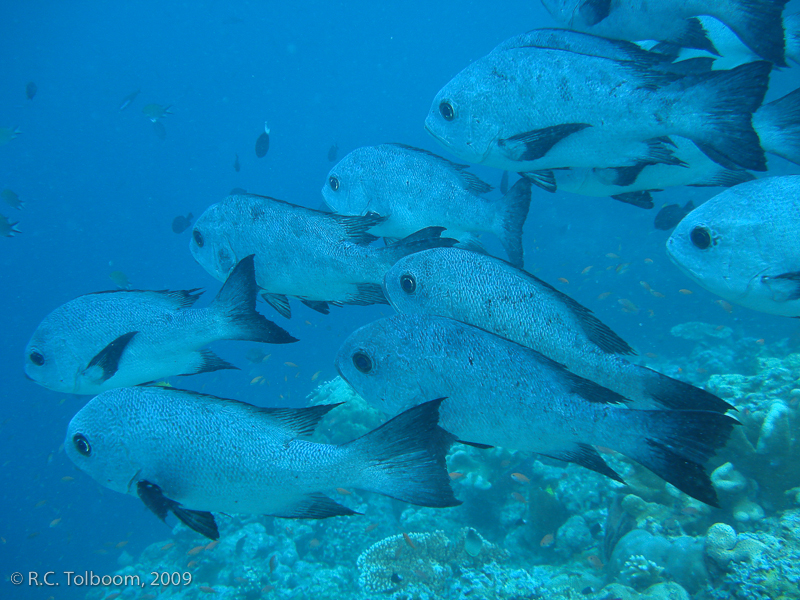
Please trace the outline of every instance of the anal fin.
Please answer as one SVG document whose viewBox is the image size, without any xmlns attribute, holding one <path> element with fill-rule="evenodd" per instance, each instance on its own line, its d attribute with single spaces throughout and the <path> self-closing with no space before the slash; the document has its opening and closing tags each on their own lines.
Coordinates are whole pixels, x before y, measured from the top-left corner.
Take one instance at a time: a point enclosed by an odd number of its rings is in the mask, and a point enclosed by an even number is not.
<svg viewBox="0 0 800 600">
<path fill-rule="evenodd" d="M 612 469 L 606 463 L 594 447 L 590 445 L 578 443 L 571 449 L 556 453 L 546 454 L 551 458 L 577 464 L 608 477 L 619 482 L 624 483 L 623 479 Z"/>
<path fill-rule="evenodd" d="M 338 503 L 321 493 L 312 493 L 304 496 L 302 500 L 283 510 L 273 514 L 272 516 L 287 518 L 307 518 L 318 519 L 327 518 L 335 516 L 343 516 L 356 514 L 360 514 Z"/>
<path fill-rule="evenodd" d="M 661 191 L 659 190 L 643 190 L 641 191 L 624 193 L 610 196 L 615 200 L 642 208 L 647 209 L 652 209 L 654 205 L 650 191 Z"/>
<path fill-rule="evenodd" d="M 520 172 L 519 175 L 531 182 L 533 184 L 546 191 L 553 193 L 557 192 L 557 184 L 553 170 L 542 170 L 536 171 Z"/>
<path fill-rule="evenodd" d="M 287 296 L 282 294 L 275 294 L 266 292 L 262 292 L 261 295 L 262 299 L 275 309 L 280 314 L 286 318 L 291 318 L 291 310 Z"/>
<path fill-rule="evenodd" d="M 323 301 L 319 301 L 303 299 L 299 299 L 303 304 L 316 311 L 322 314 L 329 314 L 330 310 L 328 302 Z"/>
</svg>

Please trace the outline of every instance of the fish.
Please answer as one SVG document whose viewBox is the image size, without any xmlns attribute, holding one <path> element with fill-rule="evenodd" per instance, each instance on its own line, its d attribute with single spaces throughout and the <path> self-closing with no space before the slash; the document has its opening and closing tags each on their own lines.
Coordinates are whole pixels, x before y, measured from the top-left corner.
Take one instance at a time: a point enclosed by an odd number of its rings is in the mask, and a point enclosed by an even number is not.
<svg viewBox="0 0 800 600">
<path fill-rule="evenodd" d="M 236 172 L 240 172 L 240 163 L 239 158 L 237 153 L 235 156 L 234 169 Z"/>
<path fill-rule="evenodd" d="M 11 222 L 8 218 L 1 214 L 0 215 L 0 237 L 12 237 L 17 234 L 22 232 L 17 228 L 18 222 Z"/>
<path fill-rule="evenodd" d="M 124 110 L 129 107 L 139 94 L 141 90 L 139 89 L 129 94 L 123 98 L 119 106 L 120 111 Z"/>
<path fill-rule="evenodd" d="M 683 273 L 700 286 L 728 302 L 766 313 L 794 317 L 800 316 L 800 255 L 793 240 L 800 227 L 800 176 L 789 175 L 761 179 L 730 188 L 712 198 L 690 213 L 679 223 L 667 242 L 667 254 Z"/>
<path fill-rule="evenodd" d="M 446 227 L 448 237 L 463 238 L 466 234 L 487 231 L 499 238 L 511 262 L 521 267 L 523 260 L 522 232 L 531 201 L 531 184 L 526 180 L 520 180 L 498 201 L 484 196 L 493 188 L 468 170 L 468 165 L 457 164 L 425 150 L 400 144 L 384 144 L 359 148 L 350 153 L 331 169 L 322 191 L 325 202 L 337 214 L 360 215 L 375 213 L 384 219 L 369 231 L 374 235 L 399 239 L 428 226 Z"/>
<path fill-rule="evenodd" d="M 679 164 L 664 136 L 677 135 L 690 139 L 714 162 L 759 171 L 766 171 L 766 159 L 757 134 L 752 125 L 752 113 L 762 104 L 772 64 L 766 61 L 749 63 L 731 70 L 683 76 L 653 67 L 663 62 L 663 56 L 643 50 L 634 44 L 557 30 L 535 30 L 503 42 L 489 54 L 473 62 L 441 89 L 434 99 L 425 122 L 426 130 L 452 153 L 465 160 L 520 173 L 544 189 L 554 191 L 557 185 L 553 169 L 573 168 L 636 167 L 646 163 Z"/>
<path fill-rule="evenodd" d="M 406 543 L 412 550 L 417 548 L 415 544 L 409 535 L 405 532 L 402 533 L 403 537 Z"/>
<path fill-rule="evenodd" d="M 57 526 L 62 520 L 62 518 L 55 518 L 49 523 L 49 527 L 52 528 Z"/>
<path fill-rule="evenodd" d="M 20 128 L 14 128 L 0 127 L 0 147 L 15 139 L 21 134 Z"/>
<path fill-rule="evenodd" d="M 547 548 L 553 545 L 555 541 L 554 534 L 550 533 L 544 535 L 540 541 L 540 547 Z"/>
<path fill-rule="evenodd" d="M 530 483 L 530 479 L 528 477 L 521 473 L 512 473 L 511 476 L 516 482 L 524 484 Z"/>
<path fill-rule="evenodd" d="M 269 149 L 270 141 L 270 130 L 267 123 L 265 121 L 264 130 L 259 136 L 256 141 L 255 148 L 256 157 L 260 158 L 264 157 L 267 153 Z"/>
<path fill-rule="evenodd" d="M 717 304 L 724 310 L 729 314 L 733 312 L 733 308 L 730 303 L 720 299 L 714 302 Z"/>
<path fill-rule="evenodd" d="M 35 82 L 30 81 L 26 85 L 26 96 L 28 100 L 33 100 L 38 90 L 38 88 Z"/>
<path fill-rule="evenodd" d="M 373 407 L 390 415 L 406 409 L 432 393 L 444 398 L 440 412 L 440 426 L 462 442 L 536 453 L 585 467 L 617 481 L 623 480 L 603 459 L 593 446 L 606 446 L 628 456 L 690 496 L 716 507 L 717 495 L 703 466 L 727 441 L 737 421 L 721 412 L 690 410 L 637 410 L 624 406 L 630 402 L 624 397 L 570 372 L 566 367 L 531 349 L 478 328 L 448 318 L 421 314 L 401 314 L 371 322 L 352 333 L 338 350 L 335 361 L 340 376 Z"/>
<path fill-rule="evenodd" d="M 185 217 L 181 215 L 176 216 L 173 220 L 171 226 L 173 232 L 177 234 L 181 233 L 187 229 L 192 225 L 193 215 L 190 211 Z"/>
<path fill-rule="evenodd" d="M 5 203 L 11 207 L 20 210 L 24 207 L 25 203 L 16 193 L 9 189 L 3 189 L 0 195 Z"/>
<path fill-rule="evenodd" d="M 329 149 L 327 154 L 327 158 L 329 162 L 334 162 L 337 160 L 339 147 L 335 142 Z"/>
<path fill-rule="evenodd" d="M 165 551 L 170 549 L 171 548 L 175 545 L 173 542 L 169 542 L 160 548 L 161 551 Z"/>
<path fill-rule="evenodd" d="M 686 289 L 679 289 L 678 292 L 683 295 L 691 295 L 694 293 L 690 290 Z"/>
<path fill-rule="evenodd" d="M 157 104 L 149 104 L 142 108 L 142 113 L 149 118 L 151 122 L 156 123 L 165 116 L 169 114 L 174 114 L 170 109 L 171 105 L 165 106 L 167 107 Z"/>
<path fill-rule="evenodd" d="M 385 275 L 384 290 L 391 304 L 399 313 L 428 314 L 452 318 L 501 336 L 530 348 L 565 366 L 576 375 L 588 379 L 629 399 L 636 409 L 692 409 L 724 412 L 732 406 L 708 392 L 628 361 L 625 357 L 635 354 L 633 349 L 590 310 L 540 279 L 501 260 L 466 250 L 453 248 L 427 250 L 401 259 Z"/>
<path fill-rule="evenodd" d="M 481 552 L 483 545 L 483 538 L 472 528 L 466 528 L 464 543 L 464 549 L 467 554 L 472 557 L 477 557 Z"/>
<path fill-rule="evenodd" d="M 61 481 L 67 483 L 74 481 L 75 478 L 71 476 L 65 476 L 61 478 Z"/>
<path fill-rule="evenodd" d="M 386 303 L 381 287 L 384 274 L 401 256 L 430 247 L 453 245 L 457 240 L 441 237 L 442 227 L 427 228 L 386 247 L 368 247 L 375 237 L 366 232 L 383 220 L 376 215 L 345 216 L 326 213 L 268 197 L 252 195 L 235 195 L 209 207 L 196 221 L 189 247 L 196 261 L 212 276 L 223 280 L 239 258 L 255 253 L 256 277 L 264 300 L 286 318 L 292 316 L 288 297 L 295 297 L 311 308 L 327 315 L 330 305 Z"/>
<path fill-rule="evenodd" d="M 241 340 L 268 343 L 290 343 L 298 340 L 284 330 L 255 311 L 256 289 L 252 257 L 246 257 L 238 264 L 211 304 L 204 308 L 192 308 L 200 295 L 197 289 L 178 291 L 146 291 L 140 290 L 101 292 L 81 296 L 62 305 L 49 314 L 36 329 L 26 347 L 24 368 L 27 378 L 51 390 L 77 394 L 96 394 L 112 388 L 140 384 L 179 374 L 185 375 L 235 367 L 203 346 L 218 340 Z"/>
<path fill-rule="evenodd" d="M 704 49 L 716 55 L 716 49 L 710 41 L 701 23 L 695 17 L 699 15 L 709 15 L 719 20 L 735 32 L 739 39 L 761 57 L 779 66 L 786 66 L 782 11 L 788 0 L 732 0 L 728 2 L 718 2 L 714 0 L 702 0 L 691 2 L 683 0 L 660 0 L 656 2 L 639 0 L 542 0 L 542 4 L 556 21 L 568 28 L 601 36 L 626 40 L 656 40 L 684 47 Z"/>
<path fill-rule="evenodd" d="M 249 348 L 244 357 L 250 362 L 256 364 L 262 363 L 271 357 L 271 354 L 267 354 L 257 348 Z"/>
<path fill-rule="evenodd" d="M 130 290 L 131 286 L 130 281 L 127 275 L 123 272 L 119 270 L 115 270 L 110 273 L 109 277 L 115 284 L 119 289 L 124 290 Z"/>
<path fill-rule="evenodd" d="M 212 540 L 220 538 L 214 512 L 233 514 L 260 514 L 291 518 L 323 518 L 357 513 L 324 495 L 322 491 L 343 485 L 373 491 L 413 504 L 435 507 L 459 505 L 451 490 L 444 459 L 452 439 L 437 428 L 440 399 L 425 402 L 350 443 L 337 445 L 305 441 L 323 416 L 338 405 L 322 405 L 305 408 L 263 408 L 237 401 L 182 390 L 144 387 L 110 389 L 93 398 L 69 422 L 64 452 L 80 470 L 111 490 L 136 496 L 163 521 L 170 512 L 187 526 Z"/>
</svg>

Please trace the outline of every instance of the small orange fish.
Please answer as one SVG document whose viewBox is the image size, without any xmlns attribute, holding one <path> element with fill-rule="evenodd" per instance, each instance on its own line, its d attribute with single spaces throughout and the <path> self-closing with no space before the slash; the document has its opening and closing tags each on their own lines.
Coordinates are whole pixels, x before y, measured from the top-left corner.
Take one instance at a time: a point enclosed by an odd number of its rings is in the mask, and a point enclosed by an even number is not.
<svg viewBox="0 0 800 600">
<path fill-rule="evenodd" d="M 344 495 L 352 495 L 352 493 L 351 492 L 344 488 L 336 488 L 336 490 L 339 494 Z"/>
<path fill-rule="evenodd" d="M 35 504 L 34 508 L 37 508 L 42 506 L 46 504 L 47 502 L 47 500 L 41 500 Z"/>
<path fill-rule="evenodd" d="M 516 491 L 512 493 L 512 497 L 517 501 L 523 504 L 527 504 L 527 499 L 520 493 Z"/>
<path fill-rule="evenodd" d="M 698 367 L 695 371 L 699 374 L 704 374 L 708 372 L 708 370 L 704 368 Z"/>
<path fill-rule="evenodd" d="M 650 292 L 652 289 L 650 285 L 645 281 L 639 281 L 640 285 L 647 291 Z"/>
<path fill-rule="evenodd" d="M 665 296 L 663 293 L 653 290 L 650 291 L 650 292 L 654 297 L 661 298 L 665 298 Z"/>
<path fill-rule="evenodd" d="M 587 557 L 587 561 L 588 561 L 590 565 L 596 569 L 602 569 L 605 565 L 601 559 L 596 555 L 593 554 Z"/>
<path fill-rule="evenodd" d="M 510 465 L 512 461 L 507 459 L 505 459 L 501 461 L 500 465 L 502 468 L 506 468 Z"/>
<path fill-rule="evenodd" d="M 644 355 L 647 357 L 653 359 L 658 358 L 658 356 L 656 353 L 648 352 Z"/>
<path fill-rule="evenodd" d="M 321 545 L 321 541 L 316 538 L 314 538 L 310 540 L 309 544 L 309 548 L 313 549 L 318 547 Z"/>
<path fill-rule="evenodd" d="M 680 512 L 685 515 L 692 516 L 697 515 L 701 512 L 698 508 L 691 506 L 686 506 L 682 508 Z"/>
<path fill-rule="evenodd" d="M 530 483 L 530 479 L 528 477 L 521 473 L 516 472 L 511 474 L 512 479 L 513 479 L 519 483 L 525 484 Z"/>
<path fill-rule="evenodd" d="M 765 343 L 765 339 L 763 338 L 761 338 L 755 341 L 756 344 L 761 345 L 763 346 Z"/>
<path fill-rule="evenodd" d="M 27 539 L 33 539 L 39 536 L 41 532 L 35 531 L 27 535 Z"/>
<path fill-rule="evenodd" d="M 614 253 L 608 253 L 604 256 L 606 256 L 606 258 L 615 259 L 619 259 L 620 257 L 618 254 Z"/>
<path fill-rule="evenodd" d="M 623 312 L 636 313 L 640 310 L 634 303 L 629 300 L 624 298 L 618 299 L 618 303 L 623 307 Z"/>
<path fill-rule="evenodd" d="M 720 331 L 724 329 L 726 327 L 723 325 L 719 325 L 713 329 L 715 329 L 715 331 Z"/>
<path fill-rule="evenodd" d="M 375 522 L 368 524 L 366 528 L 364 530 L 365 533 L 368 533 L 372 531 L 378 527 L 379 523 Z"/>
<path fill-rule="evenodd" d="M 593 265 L 592 265 L 585 267 L 581 272 L 582 275 L 584 275 L 588 274 L 593 267 Z"/>
<path fill-rule="evenodd" d="M 609 297 L 612 293 L 613 292 L 603 292 L 605 293 L 601 293 L 597 298 L 598 300 L 602 300 Z"/>
<path fill-rule="evenodd" d="M 310 326 L 313 324 L 310 321 L 306 320 L 305 323 L 306 325 Z"/>
<path fill-rule="evenodd" d="M 298 368 L 298 365 L 292 362 L 288 361 L 283 364 L 288 367 Z"/>
<path fill-rule="evenodd" d="M 49 527 L 51 528 L 55 527 L 61 522 L 62 518 L 55 518 L 49 523 Z"/>
<path fill-rule="evenodd" d="M 680 289 L 677 291 L 681 294 L 686 295 L 690 295 L 694 293 L 690 290 L 683 288 L 685 289 Z"/>
<path fill-rule="evenodd" d="M 261 590 L 262 593 L 267 593 L 273 590 L 274 588 L 275 587 L 271 585 L 267 585 L 261 588 Z"/>
<path fill-rule="evenodd" d="M 715 301 L 716 305 L 717 304 L 724 310 L 729 314 L 733 312 L 733 306 L 725 300 L 720 299 Z"/>
<path fill-rule="evenodd" d="M 450 479 L 454 481 L 458 480 L 466 476 L 462 473 L 458 472 L 450 472 L 449 475 Z"/>
<path fill-rule="evenodd" d="M 219 540 L 214 540 L 206 545 L 204 548 L 207 551 L 211 550 L 217 546 L 219 542 Z"/>
<path fill-rule="evenodd" d="M 552 546 L 554 542 L 554 534 L 550 533 L 543 536 L 540 542 L 540 547 L 546 548 Z"/>
<path fill-rule="evenodd" d="M 120 549 L 126 546 L 129 542 L 127 539 L 116 544 L 115 547 L 116 549 Z"/>
<path fill-rule="evenodd" d="M 569 282 L 566 278 L 562 277 L 560 277 L 559 276 L 558 281 L 565 284 L 569 284 Z"/>
<path fill-rule="evenodd" d="M 188 563 L 187 564 L 187 568 L 194 568 L 199 563 L 195 560 L 193 560 Z"/>
<path fill-rule="evenodd" d="M 275 569 L 276 569 L 277 563 L 276 555 L 273 554 L 270 559 L 269 562 L 269 566 L 270 574 L 274 573 Z"/>
<path fill-rule="evenodd" d="M 74 481 L 75 478 L 71 476 L 65 476 L 61 478 L 62 483 L 63 482 L 69 482 Z"/>
<path fill-rule="evenodd" d="M 647 311 L 647 315 L 649 318 L 653 318 L 655 315 L 654 310 L 652 309 L 648 309 Z"/>
<path fill-rule="evenodd" d="M 207 594 L 216 594 L 219 592 L 213 588 L 209 586 L 203 585 L 198 587 L 199 590 Z"/>
<path fill-rule="evenodd" d="M 250 385 L 253 385 L 263 379 L 263 376 L 260 375 L 255 377 L 250 381 Z"/>
<path fill-rule="evenodd" d="M 315 381 L 319 376 L 321 372 L 322 371 L 316 371 L 311 377 L 311 381 Z"/>
<path fill-rule="evenodd" d="M 161 551 L 165 551 L 170 549 L 171 548 L 175 545 L 173 542 L 169 542 L 160 548 Z"/>
<path fill-rule="evenodd" d="M 645 264 L 653 264 L 653 260 L 649 258 L 645 258 L 644 261 Z"/>
<path fill-rule="evenodd" d="M 406 532 L 403 532 L 403 536 L 406 543 L 410 548 L 415 549 L 416 549 L 416 546 L 413 541 L 410 537 Z"/>
<path fill-rule="evenodd" d="M 622 263 L 617 266 L 615 270 L 617 273 L 621 273 L 627 270 L 627 269 L 630 265 L 630 263 Z"/>
<path fill-rule="evenodd" d="M 191 556 L 197 555 L 205 549 L 205 545 L 201 545 L 192 548 L 186 552 L 186 555 Z"/>
</svg>

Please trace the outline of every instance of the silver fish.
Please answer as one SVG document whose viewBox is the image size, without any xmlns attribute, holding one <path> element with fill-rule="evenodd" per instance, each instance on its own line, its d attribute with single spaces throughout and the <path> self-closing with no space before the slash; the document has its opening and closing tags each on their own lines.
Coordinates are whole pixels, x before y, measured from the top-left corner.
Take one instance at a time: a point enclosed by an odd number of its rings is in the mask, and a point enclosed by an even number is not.
<svg viewBox="0 0 800 600">
<path fill-rule="evenodd" d="M 726 442 L 736 421 L 720 412 L 637 410 L 625 408 L 626 398 L 569 372 L 566 368 L 533 350 L 464 323 L 442 317 L 405 314 L 379 320 L 357 330 L 342 344 L 335 362 L 342 377 L 373 406 L 392 414 L 414 405 L 431 393 L 446 397 L 440 408 L 441 426 L 464 442 L 528 451 L 582 465 L 619 481 L 621 477 L 607 465 L 593 446 L 602 445 L 630 457 L 691 496 L 716 506 L 716 494 L 702 465 Z"/>
<path fill-rule="evenodd" d="M 94 394 L 113 388 L 140 384 L 179 374 L 185 375 L 235 367 L 203 347 L 217 340 L 243 340 L 270 343 L 290 343 L 298 340 L 254 310 L 257 291 L 254 278 L 253 257 L 246 257 L 237 265 L 211 305 L 198 309 L 192 307 L 200 295 L 197 290 L 177 291 L 145 291 L 135 290 L 93 293 L 81 296 L 57 308 L 42 321 L 26 346 L 24 367 L 27 378 L 49 389 L 76 394 Z"/>
<path fill-rule="evenodd" d="M 466 160 L 517 172 L 527 172 L 534 182 L 549 190 L 555 185 L 552 169 L 575 167 L 594 168 L 632 166 L 647 162 L 679 164 L 664 136 L 678 135 L 691 139 L 711 158 L 726 167 L 765 170 L 766 161 L 750 119 L 765 95 L 771 64 L 765 61 L 746 64 L 732 70 L 683 76 L 641 60 L 643 50 L 633 45 L 618 45 L 617 52 L 629 54 L 629 60 L 620 60 L 608 51 L 608 39 L 602 44 L 571 43 L 575 35 L 567 31 L 559 44 L 553 42 L 551 33 L 544 37 L 532 32 L 509 40 L 462 71 L 436 95 L 425 123 L 426 129 L 454 154 Z M 586 48 L 598 55 L 585 54 Z"/>
<path fill-rule="evenodd" d="M 630 40 L 657 40 L 669 42 L 679 46 L 698 48 L 715 51 L 699 21 L 693 18 L 699 15 L 710 15 L 723 22 L 735 32 L 741 40 L 763 58 L 781 66 L 786 66 L 784 52 L 784 33 L 781 15 L 787 0 L 660 0 L 656 2 L 642 0 L 541 0 L 544 6 L 557 22 L 569 28 L 611 38 Z"/>
<path fill-rule="evenodd" d="M 625 356 L 634 354 L 634 350 L 588 309 L 543 281 L 499 259 L 457 248 L 427 250 L 401 259 L 385 275 L 384 290 L 392 306 L 400 313 L 429 314 L 452 318 L 483 329 L 533 349 L 564 365 L 574 373 L 626 397 L 639 409 L 659 408 L 707 410 L 724 412 L 732 406 L 708 392 L 628 361 Z"/>
<path fill-rule="evenodd" d="M 196 221 L 190 243 L 191 252 L 199 264 L 214 277 L 222 280 L 241 257 L 255 253 L 256 278 L 264 299 L 283 315 L 289 317 L 291 313 L 287 296 L 294 296 L 310 307 L 326 314 L 329 310 L 328 305 L 387 303 L 380 288 L 385 271 L 401 257 L 409 253 L 436 246 L 453 245 L 457 240 L 439 237 L 443 228 L 429 228 L 387 247 L 368 247 L 376 238 L 366 232 L 384 220 L 375 214 L 362 217 L 336 215 L 302 207 L 272 198 L 253 195 L 233 195 L 207 209 Z"/>
<path fill-rule="evenodd" d="M 364 215 L 371 212 L 386 218 L 370 230 L 371 234 L 392 238 L 402 238 L 427 226 L 441 226 L 446 228 L 448 237 L 460 238 L 464 233 L 487 231 L 498 235 L 512 263 L 521 266 L 523 261 L 522 232 L 530 202 L 530 183 L 521 181 L 499 201 L 490 200 L 483 196 L 493 188 L 467 170 L 467 165 L 459 165 L 427 151 L 399 144 L 385 144 L 360 148 L 348 154 L 328 173 L 328 181 L 321 191 L 326 203 L 335 213 L 349 215 Z"/>
<path fill-rule="evenodd" d="M 220 536 L 212 511 L 233 514 L 264 514 L 290 518 L 321 518 L 355 513 L 322 493 L 335 487 L 355 487 L 385 494 L 404 501 L 425 506 L 445 507 L 459 504 L 451 490 L 445 467 L 445 454 L 451 440 L 437 428 L 439 400 L 427 402 L 399 416 L 362 437 L 342 445 L 323 444 L 298 439 L 311 434 L 321 418 L 337 404 L 302 408 L 262 408 L 240 402 L 180 390 L 152 387 L 114 389 L 94 397 L 69 423 L 64 449 L 74 464 L 101 484 L 117 492 L 136 495 L 163 521 L 170 511 L 187 526 L 215 540 Z"/>
<path fill-rule="evenodd" d="M 739 185 L 724 191 L 689 213 L 678 225 L 667 242 L 667 253 L 675 264 L 697 284 L 729 301 L 761 312 L 794 317 L 800 316 L 800 249 L 796 241 L 800 225 L 800 176 L 795 175 L 760 179 Z"/>
</svg>

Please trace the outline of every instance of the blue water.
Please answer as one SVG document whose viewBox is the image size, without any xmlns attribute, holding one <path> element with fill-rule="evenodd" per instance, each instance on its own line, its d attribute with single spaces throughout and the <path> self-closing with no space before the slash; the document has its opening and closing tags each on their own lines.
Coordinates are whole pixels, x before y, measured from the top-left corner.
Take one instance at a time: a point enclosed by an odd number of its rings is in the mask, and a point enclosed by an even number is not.
<svg viewBox="0 0 800 600">
<path fill-rule="evenodd" d="M 0 452 L 2 467 L 0 534 L 0 577 L 31 570 L 110 572 L 117 568 L 118 542 L 134 555 L 169 531 L 135 499 L 108 491 L 75 469 L 60 449 L 68 420 L 89 399 L 48 391 L 22 378 L 22 351 L 30 335 L 47 312 L 81 294 L 115 287 L 108 273 L 121 269 L 137 289 L 206 287 L 206 303 L 220 286 L 190 257 L 189 230 L 178 236 L 170 228 L 173 217 L 191 211 L 196 216 L 235 186 L 317 209 L 328 169 L 327 148 L 337 142 L 340 158 L 358 146 L 397 141 L 446 154 L 421 127 L 432 97 L 455 73 L 505 39 L 526 29 L 554 24 L 536 1 L 436 2 L 416 1 L 389 3 L 308 1 L 300 3 L 255 2 L 9 3 L 0 7 L 0 127 L 19 127 L 23 134 L 0 148 L 0 187 L 13 189 L 28 205 L 18 212 L 3 204 L 0 212 L 19 222 L 19 236 L 0 239 L 0 386 Z M 676 357 L 689 350 L 668 332 L 676 324 L 694 320 L 726 325 L 755 338 L 799 337 L 797 322 L 736 308 L 730 315 L 713 302 L 717 298 L 690 283 L 669 261 L 663 249 L 668 233 L 652 229 L 655 214 L 603 198 L 585 198 L 536 190 L 525 230 L 526 267 L 594 310 L 600 318 L 641 351 Z M 172 383 L 263 405 L 301 405 L 315 384 L 334 377 L 333 356 L 341 341 L 356 327 L 392 310 L 388 307 L 345 307 L 323 316 L 293 302 L 293 318 L 287 322 L 262 304 L 261 310 L 302 340 L 297 344 L 264 349 L 272 358 L 256 368 L 243 357 L 253 344 L 220 343 L 213 349 L 244 369 L 188 378 Z M 0 580 L 0 598 L 84 598 L 85 589 L 13 587 Z M 657 196 L 656 204 L 707 200 L 718 190 L 680 188 Z M 160 141 L 141 109 L 148 103 L 171 105 L 173 114 L 163 118 L 167 139 Z M 797 88 L 797 73 L 775 75 L 768 100 Z M 271 147 L 265 159 L 256 158 L 253 146 L 266 120 L 271 128 Z M 641 308 L 636 314 L 622 312 L 616 298 L 625 297 Z M 501 172 L 478 168 L 474 171 L 496 186 Z M 142 92 L 126 110 L 118 110 L 123 97 L 140 88 Z M 775 174 L 795 172 L 787 162 L 771 159 Z M 33 101 L 24 96 L 28 80 L 39 86 Z M 270 381 L 269 386 L 249 386 L 256 373 Z M 668 294 L 655 300 L 638 282 Z M 631 262 L 622 275 L 605 267 Z M 579 274 L 588 265 L 595 265 L 590 277 Z M 678 295 L 679 288 L 692 288 L 693 295 Z M 609 290 L 614 296 L 602 301 L 596 297 Z M 242 172 L 232 167 L 238 152 Z"/>
</svg>

